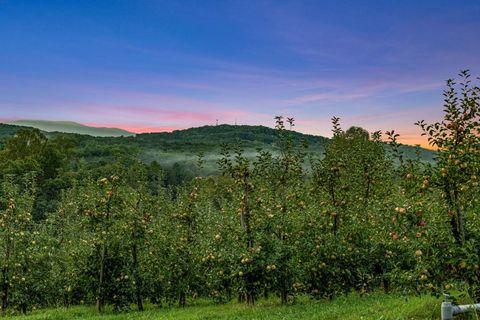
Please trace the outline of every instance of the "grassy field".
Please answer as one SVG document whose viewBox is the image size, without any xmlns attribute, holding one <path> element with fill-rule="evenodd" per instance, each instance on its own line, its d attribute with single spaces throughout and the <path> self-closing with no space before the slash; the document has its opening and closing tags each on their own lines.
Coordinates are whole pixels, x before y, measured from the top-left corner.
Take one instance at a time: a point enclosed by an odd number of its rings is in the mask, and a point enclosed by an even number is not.
<svg viewBox="0 0 480 320">
<path fill-rule="evenodd" d="M 116 320 L 139 319 L 186 319 L 190 320 L 209 319 L 270 319 L 274 320 L 305 319 L 356 319 L 439 319 L 441 300 L 430 296 L 412 297 L 407 298 L 393 295 L 374 294 L 362 297 L 355 295 L 336 299 L 332 301 L 312 301 L 306 298 L 298 300 L 295 304 L 288 306 L 280 306 L 276 300 L 262 301 L 253 307 L 233 303 L 222 305 L 216 305 L 201 301 L 183 309 L 175 307 L 171 308 L 157 308 L 153 306 L 148 306 L 146 311 L 115 314 L 109 311 L 100 316 L 93 307 L 82 306 L 36 311 L 26 316 L 12 317 L 17 320 L 64 319 L 109 319 Z"/>
</svg>

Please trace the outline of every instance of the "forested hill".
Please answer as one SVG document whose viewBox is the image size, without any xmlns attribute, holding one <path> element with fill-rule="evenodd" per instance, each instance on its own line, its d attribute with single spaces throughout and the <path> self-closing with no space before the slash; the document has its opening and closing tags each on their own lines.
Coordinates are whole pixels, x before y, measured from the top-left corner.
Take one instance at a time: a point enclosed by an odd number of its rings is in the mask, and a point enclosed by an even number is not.
<svg viewBox="0 0 480 320">
<path fill-rule="evenodd" d="M 270 128 L 263 126 L 235 125 L 228 125 L 225 124 L 216 126 L 205 126 L 170 132 L 152 133 L 141 134 L 137 135 L 137 140 L 143 142 L 154 143 L 159 141 L 166 142 L 199 144 L 200 145 L 213 145 L 217 146 L 224 143 L 228 144 L 240 142 L 249 148 L 256 147 L 274 146 L 277 139 L 277 133 L 275 129 Z M 297 144 L 304 140 L 311 146 L 319 146 L 323 147 L 329 139 L 324 137 L 304 134 L 295 131 L 291 131 L 291 136 L 293 140 Z"/>
<path fill-rule="evenodd" d="M 209 173 L 216 172 L 216 160 L 218 159 L 221 145 L 226 144 L 231 146 L 240 145 L 253 158 L 256 154 L 256 149 L 261 148 L 275 153 L 278 135 L 275 129 L 262 126 L 234 125 L 219 125 L 217 126 L 206 126 L 170 132 L 150 133 L 127 137 L 96 137 L 88 135 L 65 133 L 43 133 L 50 137 L 61 135 L 68 137 L 74 141 L 80 155 L 86 159 L 95 159 L 112 157 L 114 153 L 137 154 L 139 158 L 148 163 L 155 161 L 165 166 L 172 166 L 176 164 L 186 167 L 193 166 L 199 153 L 203 153 L 206 161 L 205 170 Z M 321 157 L 325 146 L 330 141 L 326 137 L 304 134 L 294 131 L 290 131 L 291 137 L 295 145 L 299 145 L 305 140 L 309 146 L 309 153 L 314 157 Z M 418 152 L 421 159 L 430 162 L 434 156 L 434 152 L 424 149 L 418 149 L 412 146 L 403 145 L 402 149 L 406 158 L 416 158 Z M 0 124 L 0 139 L 4 140 L 15 133 L 22 126 Z"/>
</svg>

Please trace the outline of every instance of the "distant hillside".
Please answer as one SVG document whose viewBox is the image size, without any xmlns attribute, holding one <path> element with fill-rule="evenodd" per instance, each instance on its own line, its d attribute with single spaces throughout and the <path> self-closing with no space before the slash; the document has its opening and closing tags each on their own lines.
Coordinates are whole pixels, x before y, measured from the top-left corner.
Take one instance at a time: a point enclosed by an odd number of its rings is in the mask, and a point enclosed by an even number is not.
<svg viewBox="0 0 480 320">
<path fill-rule="evenodd" d="M 277 132 L 275 129 L 263 126 L 237 125 L 219 125 L 217 126 L 205 126 L 170 132 L 150 133 L 138 134 L 135 139 L 142 142 L 154 143 L 158 142 L 169 143 L 182 143 L 212 145 L 219 146 L 224 143 L 230 144 L 239 143 L 248 148 L 253 148 L 269 146 L 274 146 L 277 140 Z M 330 140 L 324 137 L 304 134 L 294 131 L 289 131 L 295 143 L 299 144 L 302 140 L 306 140 L 310 146 L 323 146 Z"/>
<path fill-rule="evenodd" d="M 83 125 L 79 123 L 68 121 L 57 121 L 35 120 L 18 120 L 7 123 L 8 124 L 27 127 L 34 127 L 46 132 L 54 132 L 71 133 L 82 134 L 100 137 L 113 137 L 130 136 L 134 136 L 135 134 L 122 129 L 114 128 L 94 127 Z"/>
<path fill-rule="evenodd" d="M 256 148 L 272 151 L 275 155 L 278 151 L 276 144 L 279 135 L 275 129 L 263 126 L 233 125 L 219 125 L 217 126 L 205 126 L 170 132 L 138 134 L 132 141 L 142 150 L 140 157 L 147 162 L 155 160 L 160 163 L 167 164 L 179 163 L 190 166 L 195 164 L 199 152 L 203 152 L 206 162 L 207 171 L 214 172 L 217 166 L 216 162 L 219 158 L 220 144 L 227 144 L 232 147 L 237 144 L 241 145 L 250 159 L 257 156 Z M 294 131 L 290 131 L 294 144 L 298 146 L 302 141 L 307 140 L 309 157 L 318 158 L 322 157 L 325 147 L 331 139 L 322 136 L 308 135 Z M 435 155 L 433 151 L 408 145 L 401 145 L 401 149 L 405 159 L 413 159 L 419 157 L 422 161 L 433 162 Z M 387 152 L 391 149 L 385 144 Z"/>
<path fill-rule="evenodd" d="M 276 142 L 278 137 L 275 129 L 263 126 L 237 125 L 219 125 L 217 126 L 205 126 L 170 132 L 150 133 L 138 134 L 135 139 L 138 143 L 147 145 L 151 147 L 157 144 L 175 144 L 179 146 L 186 145 L 208 146 L 219 147 L 222 143 L 231 144 L 238 143 L 247 149 L 264 148 L 268 149 L 275 148 Z M 295 145 L 299 145 L 302 141 L 306 141 L 313 152 L 316 153 L 323 151 L 325 146 L 331 140 L 325 137 L 301 133 L 294 131 L 289 131 L 293 140 Z M 429 161 L 433 159 L 435 152 L 426 149 L 408 145 L 401 145 L 401 149 L 405 154 L 407 158 L 415 158 L 418 150 L 420 158 Z"/>
<path fill-rule="evenodd" d="M 205 162 L 204 174 L 214 174 L 218 172 L 217 161 L 220 157 L 220 148 L 223 143 L 233 147 L 238 144 L 244 149 L 245 155 L 251 159 L 256 157 L 258 148 L 278 154 L 276 143 L 278 137 L 275 129 L 262 126 L 235 125 L 219 125 L 217 126 L 206 126 L 169 132 L 138 134 L 134 136 L 120 137 L 103 137 L 87 135 L 71 135 L 67 133 L 78 145 L 80 157 L 88 160 L 105 159 L 118 151 L 138 155 L 139 159 L 147 163 L 155 161 L 164 166 L 182 165 L 185 169 L 195 167 L 199 153 L 203 153 Z M 325 147 L 331 139 L 324 137 L 304 134 L 294 131 L 290 131 L 294 144 L 298 146 L 304 139 L 309 143 L 308 156 L 317 159 L 322 157 Z M 435 155 L 434 151 L 407 145 L 401 146 L 405 159 L 413 159 L 417 157 L 424 161 L 433 162 Z M 0 145 L 1 140 L 13 135 L 21 127 L 4 124 L 0 124 Z M 59 133 L 49 133 L 48 136 L 53 136 Z M 387 151 L 389 147 L 385 144 Z"/>
</svg>

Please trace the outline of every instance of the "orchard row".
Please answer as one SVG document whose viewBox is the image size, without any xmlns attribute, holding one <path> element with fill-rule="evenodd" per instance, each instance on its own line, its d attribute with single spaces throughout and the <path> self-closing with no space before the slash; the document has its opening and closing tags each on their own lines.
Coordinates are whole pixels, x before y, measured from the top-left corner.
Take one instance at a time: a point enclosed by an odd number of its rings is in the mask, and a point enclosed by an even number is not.
<svg viewBox="0 0 480 320">
<path fill-rule="evenodd" d="M 198 177 L 181 186 L 169 187 L 162 184 L 162 171 L 133 159 L 108 164 L 94 168 L 85 176 L 50 168 L 67 147 L 62 141 L 49 142 L 37 132 L 21 132 L 7 142 L 2 149 L 2 187 L 0 191 L 0 305 L 3 313 L 29 310 L 40 307 L 79 304 L 96 304 L 100 313 L 108 304 L 121 311 L 135 305 L 142 311 L 144 303 L 185 305 L 197 297 L 209 297 L 219 304 L 235 299 L 252 305 L 260 298 L 276 294 L 285 305 L 301 294 L 317 299 L 328 298 L 354 291 L 365 293 L 376 290 L 439 294 L 454 288 L 480 298 L 479 276 L 480 212 L 478 179 L 480 164 L 479 119 L 479 88 L 471 85 L 468 73 L 464 72 L 460 86 L 449 80 L 445 94 L 444 120 L 435 124 L 417 123 L 438 150 L 437 162 L 432 164 L 404 157 L 394 131 L 385 133 L 389 143 L 383 142 L 379 131 L 371 134 L 356 126 L 343 131 L 337 118 L 333 118 L 333 137 L 321 159 L 309 159 L 306 144 L 295 145 L 290 134 L 294 119 L 276 117 L 277 153 L 260 150 L 255 160 L 245 157 L 241 147 L 223 147 L 219 164 L 222 174 L 214 177 Z M 39 218 L 31 216 L 49 183 L 63 183 L 59 176 L 68 177 L 69 185 L 59 194 L 50 196 L 57 199 L 53 210 Z M 198 167 L 204 164 L 199 156 Z"/>
</svg>

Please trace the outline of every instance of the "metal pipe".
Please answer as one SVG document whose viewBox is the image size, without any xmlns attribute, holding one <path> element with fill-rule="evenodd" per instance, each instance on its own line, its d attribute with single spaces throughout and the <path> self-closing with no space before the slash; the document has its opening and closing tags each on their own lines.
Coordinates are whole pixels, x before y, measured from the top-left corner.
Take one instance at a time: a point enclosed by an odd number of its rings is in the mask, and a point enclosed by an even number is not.
<svg viewBox="0 0 480 320">
<path fill-rule="evenodd" d="M 474 310 L 480 310 L 480 303 L 476 304 L 464 305 L 454 305 L 450 302 L 446 301 L 442 303 L 441 308 L 441 320 L 453 320 L 453 317 L 456 315 Z"/>
<path fill-rule="evenodd" d="M 474 310 L 480 310 L 480 303 L 476 304 L 464 305 L 453 306 L 453 315 L 457 315 L 458 314 L 463 313 Z"/>
</svg>

